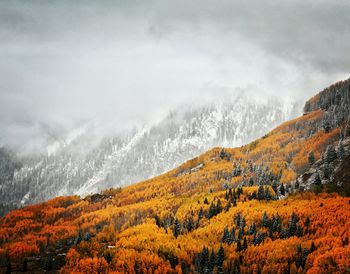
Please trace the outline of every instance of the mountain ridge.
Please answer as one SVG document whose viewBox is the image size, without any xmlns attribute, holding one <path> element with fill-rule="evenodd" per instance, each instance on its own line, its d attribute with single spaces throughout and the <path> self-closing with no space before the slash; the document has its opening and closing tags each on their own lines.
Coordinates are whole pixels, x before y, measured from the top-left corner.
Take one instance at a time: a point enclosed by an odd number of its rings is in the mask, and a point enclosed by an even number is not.
<svg viewBox="0 0 350 274">
<path fill-rule="evenodd" d="M 350 79 L 321 92 L 318 100 L 312 99 L 315 106 L 312 110 L 307 107 L 304 115 L 283 123 L 260 138 L 241 147 L 229 148 L 216 147 L 157 177 L 122 188 L 105 190 L 99 194 L 90 195 L 82 199 L 77 196 L 61 197 L 11 212 L 1 219 L 0 242 L 0 258 L 3 270 L 10 269 L 42 272 L 47 271 L 102 273 L 287 273 L 346 273 L 350 268 L 350 204 L 349 193 L 339 190 L 350 185 L 349 174 L 347 170 L 350 153 L 349 109 Z M 336 91 L 341 95 L 340 100 L 334 100 Z"/>
<path fill-rule="evenodd" d="M 39 202 L 56 196 L 76 194 L 83 195 L 96 192 L 109 187 L 123 186 L 161 174 L 216 145 L 240 144 L 256 138 L 275 125 L 296 115 L 299 103 L 293 101 L 261 100 L 250 101 L 244 96 L 239 96 L 229 102 L 206 105 L 190 110 L 178 109 L 157 124 L 149 127 L 143 127 L 126 137 L 105 138 L 100 144 L 90 145 L 92 138 L 88 136 L 97 129 L 82 127 L 68 135 L 68 139 L 50 146 L 48 156 L 21 163 L 21 168 L 15 169 L 13 180 L 3 180 L 0 193 L 1 200 L 7 203 L 24 204 Z M 14 193 L 12 197 L 9 193 Z"/>
</svg>

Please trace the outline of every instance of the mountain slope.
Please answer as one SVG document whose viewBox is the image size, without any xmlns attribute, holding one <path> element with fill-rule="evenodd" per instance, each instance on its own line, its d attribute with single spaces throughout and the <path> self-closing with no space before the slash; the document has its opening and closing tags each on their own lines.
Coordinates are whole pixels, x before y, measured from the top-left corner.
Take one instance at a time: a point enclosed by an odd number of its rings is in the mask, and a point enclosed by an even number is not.
<svg viewBox="0 0 350 274">
<path fill-rule="evenodd" d="M 98 144 L 93 144 L 92 132 L 98 131 L 99 127 L 87 126 L 77 130 L 65 140 L 55 143 L 49 147 L 49 156 L 40 157 L 23 161 L 20 167 L 12 171 L 14 176 L 2 179 L 0 190 L 0 200 L 4 203 L 24 204 L 39 202 L 56 196 L 77 194 L 82 195 L 96 192 L 109 187 L 123 186 L 158 175 L 167 171 L 215 146 L 237 146 L 248 142 L 262 135 L 275 126 L 295 116 L 299 108 L 299 104 L 294 102 L 271 100 L 253 100 L 241 95 L 226 102 L 189 108 L 190 109 L 180 108 L 170 114 L 158 124 L 151 127 L 143 128 L 125 136 L 117 135 L 112 138 L 106 138 Z"/>
<path fill-rule="evenodd" d="M 350 79 L 326 89 L 307 103 L 304 115 L 279 126 L 261 138 L 242 147 L 231 149 L 214 148 L 203 154 L 160 176 L 120 189 L 112 189 L 82 199 L 76 196 L 59 198 L 11 212 L 1 220 L 0 238 L 3 270 L 9 269 L 36 271 L 59 269 L 64 273 L 76 272 L 85 273 L 263 273 L 347 273 L 350 268 L 350 199 L 335 194 L 305 192 L 305 190 L 332 191 L 332 185 L 350 185 L 347 169 L 349 156 L 349 109 Z M 333 100 L 333 94 L 339 92 L 340 100 Z M 312 182 L 307 181 L 313 176 Z"/>
</svg>

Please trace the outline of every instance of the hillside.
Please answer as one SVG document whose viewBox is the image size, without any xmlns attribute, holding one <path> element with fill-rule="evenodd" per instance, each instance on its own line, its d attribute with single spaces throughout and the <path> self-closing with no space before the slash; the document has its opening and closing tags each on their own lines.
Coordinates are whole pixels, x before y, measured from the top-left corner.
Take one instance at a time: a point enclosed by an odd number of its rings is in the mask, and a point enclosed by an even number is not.
<svg viewBox="0 0 350 274">
<path fill-rule="evenodd" d="M 349 106 L 350 102 L 350 79 L 337 83 L 322 91 L 306 103 L 303 116 L 282 124 L 261 138 L 239 148 L 214 148 L 203 154 L 160 176 L 124 188 L 112 189 L 82 199 L 78 196 L 62 197 L 13 211 L 0 220 L 1 266 L 3 271 L 27 271 L 34 272 L 53 271 L 61 269 L 62 273 L 271 273 L 344 273 L 350 271 L 350 199 L 346 197 L 350 192 L 349 164 L 350 144 Z"/>
<path fill-rule="evenodd" d="M 0 200 L 3 205 L 26 205 L 44 201 L 61 195 L 85 195 L 97 192 L 107 188 L 124 186 L 159 175 L 202 153 L 215 146 L 235 146 L 247 143 L 261 136 L 281 123 L 295 117 L 301 113 L 302 104 L 293 101 L 275 100 L 253 100 L 241 94 L 224 102 L 214 102 L 210 105 L 192 106 L 175 108 L 172 112 L 159 122 L 130 132 L 114 134 L 103 131 L 104 119 L 83 126 L 75 130 L 64 138 L 60 138 L 48 146 L 48 154 L 31 157 L 16 157 L 15 153 L 0 147 Z M 113 120 L 113 116 L 106 120 Z M 102 141 L 98 141 L 102 134 Z"/>
</svg>

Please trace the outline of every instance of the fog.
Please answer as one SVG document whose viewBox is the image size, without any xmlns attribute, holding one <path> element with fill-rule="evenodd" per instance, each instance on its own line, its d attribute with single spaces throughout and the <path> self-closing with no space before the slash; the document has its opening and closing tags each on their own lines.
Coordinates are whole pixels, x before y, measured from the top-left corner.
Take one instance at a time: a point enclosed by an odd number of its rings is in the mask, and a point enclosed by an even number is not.
<svg viewBox="0 0 350 274">
<path fill-rule="evenodd" d="M 118 132 L 132 127 L 157 121 L 172 109 L 183 103 L 190 105 L 209 100 L 221 100 L 225 97 L 242 92 L 254 97 L 277 97 L 305 99 L 334 82 L 349 77 L 350 65 L 349 50 L 350 40 L 350 1 L 198 1 L 31 1 L 10 1 L 2 0 L 0 6 L 0 142 L 6 145 L 37 148 L 85 123 L 98 119 L 98 124 L 106 122 L 108 130 Z"/>
</svg>

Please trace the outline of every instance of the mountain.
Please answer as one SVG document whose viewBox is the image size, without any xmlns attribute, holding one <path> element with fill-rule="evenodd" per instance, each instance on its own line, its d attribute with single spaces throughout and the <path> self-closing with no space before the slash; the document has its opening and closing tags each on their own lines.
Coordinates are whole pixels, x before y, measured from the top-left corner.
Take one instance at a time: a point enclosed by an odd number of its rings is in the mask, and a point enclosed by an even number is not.
<svg viewBox="0 0 350 274">
<path fill-rule="evenodd" d="M 24 159 L 11 157 L 11 152 L 6 156 L 9 160 L 19 163 L 11 168 L 4 167 L 5 171 L 1 173 L 0 200 L 5 204 L 25 204 L 43 201 L 57 196 L 74 194 L 85 195 L 111 187 L 119 187 L 131 184 L 163 173 L 196 156 L 215 146 L 239 146 L 255 139 L 282 122 L 297 116 L 302 108 L 300 103 L 294 101 L 271 99 L 264 100 L 250 98 L 244 95 L 240 95 L 223 102 L 219 102 L 197 106 L 183 106 L 173 111 L 165 118 L 155 125 L 144 127 L 127 134 L 121 134 L 103 138 L 99 143 L 92 137 L 93 133 L 99 131 L 99 127 L 92 123 L 83 126 L 70 133 L 65 139 L 55 141 L 48 148 L 48 154 Z"/>
<path fill-rule="evenodd" d="M 0 220 L 0 263 L 2 271 L 28 271 L 32 273 L 50 272 L 73 273 L 348 273 L 350 266 L 350 209 L 349 186 L 350 128 L 349 113 L 350 79 L 328 87 L 306 103 L 303 116 L 282 124 L 255 141 L 238 148 L 214 148 L 168 172 L 148 180 L 121 188 L 111 189 L 82 198 L 78 196 L 58 197 L 52 200 L 13 211 Z"/>
</svg>

